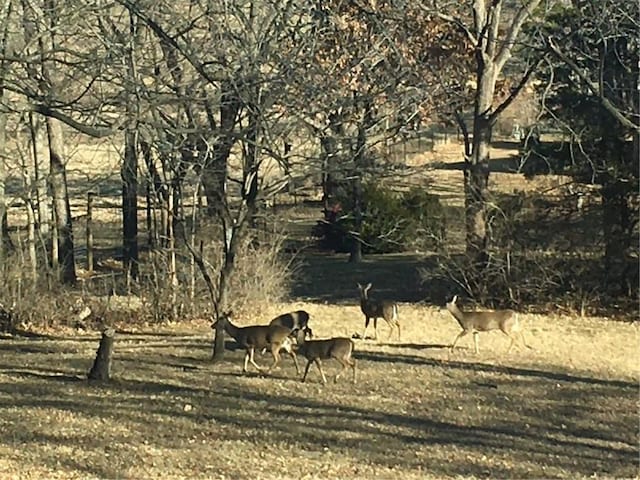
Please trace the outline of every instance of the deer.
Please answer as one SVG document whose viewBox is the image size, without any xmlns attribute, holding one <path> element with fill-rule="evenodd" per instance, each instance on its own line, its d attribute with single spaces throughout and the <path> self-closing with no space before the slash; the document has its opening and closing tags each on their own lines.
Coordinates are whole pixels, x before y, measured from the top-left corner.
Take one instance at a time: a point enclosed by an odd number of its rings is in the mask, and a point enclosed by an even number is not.
<svg viewBox="0 0 640 480">
<path fill-rule="evenodd" d="M 479 354 L 478 339 L 478 333 L 494 330 L 499 330 L 509 337 L 511 341 L 507 353 L 509 353 L 514 345 L 517 333 L 523 345 L 530 349 L 532 348 L 526 342 L 518 320 L 518 316 L 516 312 L 511 310 L 475 311 L 463 312 L 457 305 L 457 295 L 455 295 L 451 301 L 446 303 L 446 308 L 458 322 L 463 330 L 455 338 L 449 350 L 453 352 L 458 341 L 469 333 L 473 334 L 475 349 L 475 353 Z"/>
<path fill-rule="evenodd" d="M 356 383 L 356 362 L 352 357 L 354 349 L 354 343 L 350 338 L 338 337 L 316 340 L 307 340 L 306 335 L 313 339 L 313 333 L 311 329 L 307 328 L 298 332 L 297 339 L 298 346 L 297 353 L 307 358 L 307 362 L 301 382 L 305 382 L 312 362 L 317 365 L 324 385 L 328 382 L 322 368 L 321 360 L 335 359 L 342 365 L 342 369 L 334 376 L 334 382 L 337 382 L 341 374 L 350 366 L 353 372 L 353 383 Z"/>
<path fill-rule="evenodd" d="M 303 330 L 307 328 L 309 320 L 309 313 L 303 310 L 298 310 L 296 311 L 282 314 L 272 319 L 270 323 L 271 326 L 277 325 L 285 327 L 290 329 L 291 333 L 295 335 L 299 330 Z"/>
<path fill-rule="evenodd" d="M 397 328 L 399 341 L 401 337 L 401 329 L 398 317 L 398 307 L 396 303 L 388 300 L 377 300 L 369 297 L 368 293 L 372 286 L 371 282 L 364 286 L 359 283 L 357 283 L 360 294 L 360 302 L 361 310 L 366 318 L 364 331 L 362 335 L 362 340 L 366 339 L 366 334 L 371 318 L 374 322 L 375 339 L 378 340 L 377 319 L 382 318 L 386 321 L 390 328 L 388 339 L 390 339 L 393 333 L 394 327 Z"/>
<path fill-rule="evenodd" d="M 235 325 L 230 321 L 233 312 L 226 312 L 218 320 L 211 325 L 211 328 L 215 330 L 218 321 L 224 322 L 224 329 L 246 351 L 243 368 L 243 373 L 248 372 L 248 363 L 251 363 L 258 371 L 263 372 L 263 368 L 256 364 L 254 357 L 255 351 L 265 348 L 269 348 L 272 354 L 274 361 L 272 365 L 268 368 L 267 372 L 271 372 L 278 364 L 280 359 L 280 351 L 285 350 L 293 359 L 296 369 L 297 374 L 301 374 L 295 352 L 292 347 L 293 343 L 291 336 L 291 330 L 285 327 L 278 325 L 259 325 L 255 326 L 239 327 Z"/>
<path fill-rule="evenodd" d="M 308 329 L 309 313 L 303 310 L 298 310 L 296 311 L 282 314 L 272 319 L 269 324 L 271 326 L 281 326 L 289 329 L 290 333 L 290 337 L 295 338 L 298 331 Z M 262 349 L 261 354 L 266 353 L 266 347 Z"/>
</svg>

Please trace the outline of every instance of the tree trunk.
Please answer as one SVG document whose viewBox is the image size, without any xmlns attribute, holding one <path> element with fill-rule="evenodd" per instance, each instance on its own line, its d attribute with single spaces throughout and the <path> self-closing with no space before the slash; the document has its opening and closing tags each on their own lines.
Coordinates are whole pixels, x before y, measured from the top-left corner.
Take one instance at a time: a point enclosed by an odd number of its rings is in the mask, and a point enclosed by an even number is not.
<svg viewBox="0 0 640 480">
<path fill-rule="evenodd" d="M 227 226 L 224 224 L 225 234 L 225 257 L 224 264 L 220 273 L 216 298 L 216 303 L 219 314 L 225 311 L 228 306 L 228 293 L 231 277 L 235 268 L 235 257 L 238 246 L 238 232 L 231 227 L 231 234 L 227 235 Z M 213 349 L 212 358 L 213 363 L 220 361 L 224 358 L 225 346 L 225 334 L 223 322 L 218 321 L 216 325 Z"/>
<path fill-rule="evenodd" d="M 233 267 L 227 264 L 226 263 L 220 274 L 217 300 L 221 314 L 228 304 L 228 283 Z M 218 321 L 215 328 L 213 345 L 212 360 L 215 363 L 223 360 L 225 352 L 225 334 L 223 322 Z"/>
<path fill-rule="evenodd" d="M 64 160 L 64 142 L 61 124 L 55 119 L 47 117 L 46 122 L 50 153 L 50 173 L 49 182 L 53 201 L 55 220 L 57 231 L 58 259 L 60 268 L 61 282 L 65 284 L 74 284 L 76 280 L 73 233 L 71 212 L 67 186 L 66 171 Z"/>
<path fill-rule="evenodd" d="M 125 151 L 121 174 L 123 182 L 122 193 L 123 239 L 123 264 L 126 274 L 135 280 L 138 276 L 138 264 L 139 260 L 138 237 L 137 196 L 138 178 L 137 174 L 138 168 L 137 145 L 136 146 L 137 134 L 134 130 L 128 129 L 125 133 Z"/>
<path fill-rule="evenodd" d="M 491 125 L 481 119 L 476 119 L 474 130 L 473 148 L 471 158 L 466 164 L 464 173 L 465 197 L 466 239 L 466 248 L 467 254 L 479 268 L 484 268 L 488 259 L 488 253 L 489 239 L 487 229 L 487 208 L 489 165 L 489 151 L 491 139 Z"/>
<path fill-rule="evenodd" d="M 249 115 L 249 121 L 245 153 L 245 159 L 243 167 L 243 179 L 242 194 L 244 202 L 248 211 L 250 227 L 256 228 L 257 201 L 258 190 L 259 168 L 258 158 L 259 152 L 258 146 L 260 125 L 259 124 L 259 110 L 253 106 L 248 109 Z M 255 92 L 256 98 L 259 96 L 259 92 Z"/>
<path fill-rule="evenodd" d="M 103 381 L 105 382 L 110 380 L 111 369 L 113 352 L 115 331 L 113 328 L 106 328 L 103 332 L 93 365 L 88 374 L 88 378 L 91 380 Z"/>
<path fill-rule="evenodd" d="M 233 133 L 241 106 L 241 102 L 236 92 L 232 81 L 223 81 L 221 87 L 222 91 L 219 110 L 220 120 L 220 136 L 213 149 L 213 154 L 206 154 L 201 176 L 203 188 L 207 201 L 207 214 L 211 217 L 220 216 L 220 210 L 225 203 L 225 199 L 228 163 L 228 159 L 235 140 Z"/>
<path fill-rule="evenodd" d="M 7 113 L 0 111 L 0 263 L 4 265 L 5 256 L 11 247 L 11 242 L 8 231 L 7 208 L 5 193 L 6 179 L 6 167 L 5 162 L 7 150 L 6 143 Z M 7 41 L 9 29 L 9 24 L 10 2 L 4 2 L 4 5 L 0 9 L 0 28 L 2 37 L 0 39 L 0 80 L 0 104 L 5 101 L 4 89 L 6 65 Z"/>
<path fill-rule="evenodd" d="M 6 175 L 6 168 L 5 164 L 6 154 L 6 135 L 7 113 L 0 113 L 0 262 L 4 264 L 5 258 L 8 252 L 12 249 L 12 245 L 8 230 L 8 220 L 6 199 L 5 195 Z M 3 90 L 1 85 L 2 80 L 0 77 L 0 101 L 2 100 L 3 94 Z"/>
<path fill-rule="evenodd" d="M 355 107 L 362 107 L 362 117 L 358 125 L 356 144 L 356 149 L 353 153 L 353 161 L 354 169 L 352 173 L 353 182 L 352 193 L 353 191 L 354 217 L 355 222 L 351 242 L 351 246 L 349 260 L 350 263 L 360 263 L 362 260 L 362 243 L 361 238 L 363 223 L 363 188 L 361 172 L 366 171 L 371 166 L 369 161 L 367 149 L 367 130 L 373 125 L 372 108 L 372 102 L 367 98 L 358 98 L 357 95 L 354 99 Z"/>
<path fill-rule="evenodd" d="M 626 140 L 627 129 L 610 113 L 605 111 L 604 114 L 616 128 L 609 128 L 604 131 L 601 141 L 601 154 L 606 163 L 617 167 L 614 175 L 607 171 L 602 175 L 603 235 L 605 242 L 604 263 L 606 282 L 609 292 L 619 294 L 629 291 L 628 287 L 631 282 L 629 253 L 634 237 L 633 233 L 637 212 L 633 212 L 630 203 L 630 196 L 637 194 L 637 184 L 632 179 L 636 177 L 638 157 L 638 133 L 634 132 L 632 146 Z M 625 68 L 621 68 L 619 55 L 627 56 L 628 39 L 619 37 L 605 40 L 601 49 L 603 85 L 608 98 L 621 105 L 625 104 L 625 92 L 634 91 L 636 77 L 629 75 Z M 629 104 L 637 104 L 637 96 L 635 102 L 629 100 Z M 634 270 L 637 272 L 637 261 Z"/>
<path fill-rule="evenodd" d="M 482 269 L 486 267 L 488 259 L 488 251 L 490 240 L 487 228 L 487 207 L 490 151 L 494 118 L 491 116 L 493 100 L 495 92 L 496 75 L 492 61 L 483 56 L 483 52 L 478 52 L 476 56 L 478 65 L 477 88 L 475 95 L 472 146 L 471 156 L 465 159 L 464 185 L 465 195 L 466 245 L 467 255 L 471 258 L 478 269 Z"/>
<path fill-rule="evenodd" d="M 221 315 L 228 307 L 228 295 L 232 277 L 236 266 L 235 261 L 241 242 L 245 230 L 247 215 L 239 215 L 240 221 L 236 222 L 225 220 L 222 222 L 225 245 L 224 254 L 224 263 L 220 273 L 216 297 L 217 313 Z M 222 322 L 217 322 L 216 326 L 212 359 L 215 362 L 222 360 L 224 356 L 225 336 L 224 327 Z"/>
<path fill-rule="evenodd" d="M 628 197 L 632 192 L 631 183 L 612 179 L 602 186 L 603 220 L 603 230 L 605 241 L 605 265 L 607 278 L 613 281 L 620 280 L 627 263 L 627 256 L 633 237 L 633 226 L 631 209 L 629 208 Z"/>
<path fill-rule="evenodd" d="M 137 198 L 138 180 L 138 126 L 137 122 L 139 101 L 137 91 L 128 91 L 127 96 L 126 115 L 130 122 L 125 132 L 124 158 L 121 170 L 121 175 L 123 183 L 122 192 L 123 240 L 123 265 L 125 273 L 130 279 L 137 279 L 139 266 L 138 233 Z M 127 54 L 127 76 L 132 86 L 137 85 L 137 66 L 135 56 L 135 50 L 138 38 L 137 20 L 129 11 L 129 42 Z"/>
<path fill-rule="evenodd" d="M 363 221 L 362 210 L 362 183 L 359 178 L 353 181 L 355 182 L 354 189 L 354 230 L 355 230 L 351 236 L 351 243 L 350 248 L 349 263 L 361 263 L 363 258 L 362 253 L 362 244 L 360 234 L 362 230 Z"/>
<path fill-rule="evenodd" d="M 332 134 L 321 137 L 321 144 L 323 152 L 322 157 L 322 201 L 325 220 L 329 221 L 333 207 L 333 201 L 337 195 L 336 188 L 335 175 L 338 152 L 336 141 Z"/>
<path fill-rule="evenodd" d="M 42 153 L 42 147 L 45 143 L 42 138 L 42 131 L 34 121 L 34 116 L 30 111 L 29 116 L 29 128 L 31 137 L 33 160 L 33 172 L 35 188 L 35 198 L 37 217 L 38 230 L 40 235 L 46 239 L 48 244 L 51 233 L 51 228 L 52 218 L 50 204 L 49 193 L 47 185 L 47 178 L 50 172 L 49 165 L 43 160 L 46 156 Z"/>
</svg>

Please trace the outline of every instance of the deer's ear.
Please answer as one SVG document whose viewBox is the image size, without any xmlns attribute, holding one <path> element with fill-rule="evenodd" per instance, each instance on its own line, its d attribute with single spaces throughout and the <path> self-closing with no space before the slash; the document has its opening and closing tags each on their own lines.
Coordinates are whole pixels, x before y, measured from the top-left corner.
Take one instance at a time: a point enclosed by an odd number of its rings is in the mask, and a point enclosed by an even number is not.
<svg viewBox="0 0 640 480">
<path fill-rule="evenodd" d="M 457 295 L 454 295 L 453 299 L 452 299 L 451 303 L 456 304 L 457 302 L 457 297 L 458 299 Z"/>
<path fill-rule="evenodd" d="M 366 289 L 368 290 L 369 289 L 372 287 L 372 283 L 368 283 L 365 288 Z"/>
<path fill-rule="evenodd" d="M 358 288 L 361 289 L 363 288 L 361 284 L 359 283 L 357 283 Z"/>
</svg>

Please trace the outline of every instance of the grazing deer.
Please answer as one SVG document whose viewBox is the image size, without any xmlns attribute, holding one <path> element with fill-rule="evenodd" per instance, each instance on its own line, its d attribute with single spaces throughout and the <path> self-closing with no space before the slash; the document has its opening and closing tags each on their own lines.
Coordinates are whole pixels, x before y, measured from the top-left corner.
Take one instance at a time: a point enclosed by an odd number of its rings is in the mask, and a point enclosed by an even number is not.
<svg viewBox="0 0 640 480">
<path fill-rule="evenodd" d="M 468 312 L 464 312 L 456 305 L 457 299 L 457 294 L 451 301 L 446 303 L 446 308 L 458 322 L 463 330 L 455 338 L 450 348 L 452 353 L 459 339 L 470 333 L 474 334 L 475 354 L 479 353 L 478 342 L 478 333 L 494 330 L 500 330 L 511 339 L 510 345 L 507 354 L 512 348 L 516 339 L 516 333 L 519 333 L 519 337 L 525 347 L 532 348 L 525 341 L 523 332 L 520 329 L 517 313 L 512 310 L 478 311 Z"/>
<path fill-rule="evenodd" d="M 398 340 L 400 340 L 401 334 L 401 329 L 398 317 L 398 308 L 396 303 L 388 300 L 376 300 L 369 297 L 368 292 L 372 286 L 371 282 L 364 286 L 358 283 L 360 295 L 360 302 L 361 310 L 366 318 L 364 331 L 362 335 L 362 340 L 366 339 L 366 333 L 371 319 L 374 320 L 375 339 L 378 340 L 377 319 L 382 318 L 386 321 L 390 328 L 388 339 L 390 339 L 392 335 L 395 326 L 398 332 Z"/>
<path fill-rule="evenodd" d="M 350 366 L 353 371 L 353 383 L 356 383 L 356 361 L 351 357 L 354 349 L 354 342 L 349 338 L 333 338 L 321 340 L 306 340 L 306 335 L 313 336 L 311 329 L 300 330 L 297 337 L 298 344 L 297 353 L 307 358 L 307 364 L 301 381 L 305 383 L 311 364 L 315 362 L 321 374 L 323 383 L 327 383 L 326 377 L 322 369 L 321 360 L 334 358 L 342 365 L 342 369 L 335 375 L 334 382 L 336 382 L 341 374 Z"/>
<path fill-rule="evenodd" d="M 223 314 L 218 321 L 224 322 L 224 328 L 227 333 L 237 341 L 240 346 L 244 348 L 246 352 L 244 360 L 243 372 L 247 372 L 249 362 L 258 370 L 261 372 L 265 370 L 254 362 L 254 351 L 269 347 L 275 362 L 268 368 L 268 373 L 276 367 L 280 359 L 280 351 L 285 350 L 292 358 L 296 367 L 296 373 L 300 373 L 299 367 L 295 353 L 292 347 L 293 342 L 290 336 L 292 330 L 278 325 L 269 326 L 271 325 L 239 327 L 232 324 L 230 320 L 232 314 L 229 312 Z M 211 329 L 215 329 L 217 321 L 211 325 Z"/>
</svg>

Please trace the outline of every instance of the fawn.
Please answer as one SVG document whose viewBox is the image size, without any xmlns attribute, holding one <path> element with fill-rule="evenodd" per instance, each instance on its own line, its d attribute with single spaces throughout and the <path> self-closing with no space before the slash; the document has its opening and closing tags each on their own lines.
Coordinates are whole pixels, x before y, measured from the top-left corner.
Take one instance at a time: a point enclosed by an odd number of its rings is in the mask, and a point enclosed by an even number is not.
<svg viewBox="0 0 640 480">
<path fill-rule="evenodd" d="M 366 332 L 369 326 L 370 318 L 374 320 L 375 339 L 378 340 L 377 319 L 382 318 L 386 321 L 390 328 L 388 339 L 392 337 L 394 326 L 398 330 L 398 340 L 400 340 L 401 334 L 401 329 L 398 317 L 398 308 L 396 303 L 388 300 L 379 300 L 373 299 L 368 296 L 368 292 L 372 286 L 371 282 L 364 286 L 358 283 L 358 287 L 360 294 L 360 302 L 361 310 L 366 318 L 364 331 L 362 335 L 362 340 L 366 339 Z"/>
<path fill-rule="evenodd" d="M 298 344 L 297 353 L 307 358 L 307 364 L 301 381 L 305 383 L 311 364 L 315 362 L 319 370 L 322 377 L 323 384 L 327 383 L 326 377 L 322 369 L 321 360 L 334 358 L 342 365 L 342 369 L 335 375 L 334 382 L 336 382 L 341 374 L 350 366 L 353 371 L 353 383 L 356 383 L 356 361 L 351 357 L 354 349 L 354 342 L 348 338 L 333 338 L 321 340 L 306 340 L 306 335 L 313 336 L 311 329 L 308 328 L 303 331 L 299 331 L 297 338 Z"/>
</svg>

